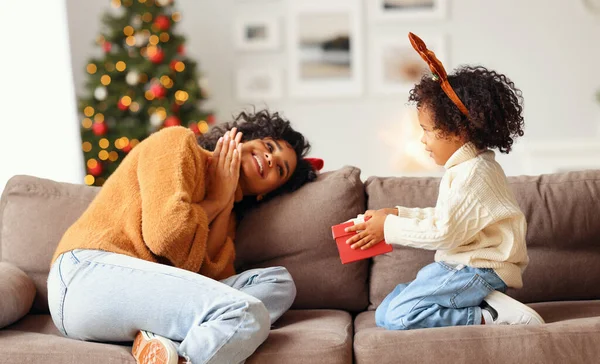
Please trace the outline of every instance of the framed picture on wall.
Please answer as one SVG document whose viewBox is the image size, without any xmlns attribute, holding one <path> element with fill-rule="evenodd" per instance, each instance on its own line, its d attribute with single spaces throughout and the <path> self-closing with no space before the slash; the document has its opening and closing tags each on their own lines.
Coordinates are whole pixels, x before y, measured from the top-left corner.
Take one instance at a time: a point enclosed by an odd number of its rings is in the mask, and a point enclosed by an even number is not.
<svg viewBox="0 0 600 364">
<path fill-rule="evenodd" d="M 340 97 L 357 96 L 362 93 L 362 47 L 360 7 L 360 0 L 303 0 L 290 3 L 288 54 L 289 60 L 289 92 L 291 96 L 299 98 Z"/>
<path fill-rule="evenodd" d="M 243 68 L 236 71 L 235 86 L 237 98 L 242 101 L 254 101 L 273 100 L 282 98 L 283 94 L 282 77 L 282 73 L 280 69 L 274 68 Z"/>
<path fill-rule="evenodd" d="M 280 46 L 279 20 L 275 18 L 259 16 L 247 16 L 243 17 L 237 17 L 234 22 L 234 43 L 237 50 L 244 51 L 254 51 L 277 50 Z"/>
<path fill-rule="evenodd" d="M 407 35 L 397 35 L 393 36 L 374 36 L 370 43 L 369 62 L 370 73 L 369 80 L 370 91 L 375 94 L 398 94 L 407 93 L 421 78 L 425 74 L 431 74 L 430 69 L 411 45 Z M 419 34 L 429 49 L 433 51 L 449 73 L 452 69 L 448 59 L 444 37 L 440 35 L 432 36 L 425 34 Z"/>
<path fill-rule="evenodd" d="M 446 10 L 448 0 L 368 0 L 367 4 L 370 19 L 378 21 L 389 20 L 408 20 L 413 19 L 417 20 L 432 19 L 442 19 L 446 17 L 447 9 Z"/>
</svg>

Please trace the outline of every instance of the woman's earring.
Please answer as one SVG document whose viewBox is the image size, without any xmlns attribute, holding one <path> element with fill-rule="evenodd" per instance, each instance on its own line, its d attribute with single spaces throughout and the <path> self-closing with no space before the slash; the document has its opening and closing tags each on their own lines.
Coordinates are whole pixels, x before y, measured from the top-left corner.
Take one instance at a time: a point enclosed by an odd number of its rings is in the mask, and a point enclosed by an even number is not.
<svg viewBox="0 0 600 364">
<path fill-rule="evenodd" d="M 256 198 L 257 202 L 259 202 L 263 199 L 263 195 L 257 195 Z"/>
</svg>

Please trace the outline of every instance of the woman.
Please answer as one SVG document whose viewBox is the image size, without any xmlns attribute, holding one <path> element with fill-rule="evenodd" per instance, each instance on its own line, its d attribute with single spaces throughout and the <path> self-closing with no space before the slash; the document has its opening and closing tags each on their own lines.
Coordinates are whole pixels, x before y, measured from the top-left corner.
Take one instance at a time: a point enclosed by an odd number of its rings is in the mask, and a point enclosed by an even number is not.
<svg viewBox="0 0 600 364">
<path fill-rule="evenodd" d="M 63 236 L 54 255 L 48 281 L 50 311 L 55 324 L 65 336 L 76 339 L 110 342 L 134 340 L 133 354 L 137 362 L 176 363 L 179 355 L 194 363 L 241 363 L 266 339 L 271 324 L 290 307 L 295 296 L 295 285 L 284 267 L 257 269 L 235 275 L 233 234 L 235 230 L 234 205 L 240 213 L 260 201 L 282 192 L 292 191 L 317 177 L 310 162 L 303 158 L 310 148 L 309 142 L 277 114 L 264 110 L 256 113 L 242 113 L 230 124 L 213 128 L 209 134 L 196 140 L 193 132 L 181 127 L 166 128 L 152 135 L 133 149 L 105 184 L 88 208 Z"/>
</svg>

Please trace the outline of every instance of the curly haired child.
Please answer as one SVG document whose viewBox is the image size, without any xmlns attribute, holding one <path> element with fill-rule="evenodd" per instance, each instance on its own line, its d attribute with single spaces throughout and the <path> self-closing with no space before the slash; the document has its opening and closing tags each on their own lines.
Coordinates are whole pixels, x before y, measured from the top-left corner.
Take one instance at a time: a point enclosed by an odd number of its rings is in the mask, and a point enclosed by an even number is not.
<svg viewBox="0 0 600 364">
<path fill-rule="evenodd" d="M 441 180 L 436 206 L 429 208 L 407 208 L 401 206 L 366 212 L 370 220 L 346 229 L 360 232 L 346 242 L 354 248 L 366 249 L 384 239 L 387 243 L 436 251 L 435 262 L 422 268 L 412 282 L 397 285 L 376 310 L 376 322 L 378 326 L 393 330 L 399 330 L 464 325 L 495 324 L 543 324 L 543 320 L 534 310 L 502 293 L 509 287 L 522 288 L 522 273 L 529 261 L 526 246 L 526 220 L 509 187 L 503 170 L 495 160 L 494 148 L 505 154 L 510 152 L 515 138 L 523 135 L 522 93 L 509 78 L 485 67 L 464 66 L 448 77 L 440 62 L 418 37 L 410 34 L 412 44 L 434 71 L 434 77 L 426 76 L 411 90 L 409 100 L 416 104 L 420 124 L 423 130 L 421 141 L 435 162 L 447 169 Z"/>
</svg>

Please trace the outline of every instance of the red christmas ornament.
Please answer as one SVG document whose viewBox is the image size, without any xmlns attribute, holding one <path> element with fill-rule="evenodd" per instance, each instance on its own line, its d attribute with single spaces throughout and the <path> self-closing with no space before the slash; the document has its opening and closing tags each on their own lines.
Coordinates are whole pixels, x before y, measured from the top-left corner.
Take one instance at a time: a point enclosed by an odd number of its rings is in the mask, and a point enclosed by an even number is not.
<svg viewBox="0 0 600 364">
<path fill-rule="evenodd" d="M 108 129 L 105 123 L 103 122 L 101 123 L 94 123 L 92 127 L 92 129 L 93 133 L 97 136 L 100 136 L 105 135 Z"/>
<path fill-rule="evenodd" d="M 163 61 L 164 57 L 164 53 L 162 49 L 158 48 L 155 53 L 150 56 L 149 55 L 149 59 L 152 63 L 159 64 Z"/>
<path fill-rule="evenodd" d="M 122 111 L 126 111 L 129 107 L 125 105 L 122 102 L 120 98 L 117 104 L 117 107 Z"/>
<path fill-rule="evenodd" d="M 181 55 L 184 55 L 185 53 L 185 48 L 183 44 L 180 44 L 177 48 L 177 53 Z"/>
<path fill-rule="evenodd" d="M 129 153 L 130 152 L 132 148 L 130 143 L 127 144 L 127 145 L 120 149 L 124 152 L 127 153 Z"/>
<path fill-rule="evenodd" d="M 212 115 L 208 115 L 206 119 L 207 123 L 210 125 L 214 124 L 216 120 L 214 115 L 210 114 Z"/>
<path fill-rule="evenodd" d="M 175 67 L 178 61 L 179 60 L 172 60 L 169 65 L 172 70 L 175 71 L 176 69 Z"/>
<path fill-rule="evenodd" d="M 103 170 L 102 165 L 101 163 L 96 163 L 96 164 L 94 168 L 89 168 L 88 166 L 88 173 L 92 175 L 97 177 L 98 176 L 102 173 Z"/>
<path fill-rule="evenodd" d="M 112 48 L 112 44 L 110 42 L 106 41 L 103 44 L 103 50 L 106 52 L 110 52 L 110 51 Z"/>
<path fill-rule="evenodd" d="M 166 90 L 164 87 L 157 83 L 155 83 L 150 87 L 150 91 L 153 93 L 156 98 L 160 99 L 164 98 L 166 94 Z"/>
<path fill-rule="evenodd" d="M 201 133 L 197 125 L 197 123 L 192 123 L 189 127 L 189 129 L 193 131 L 196 135 L 200 135 Z"/>
<path fill-rule="evenodd" d="M 169 127 L 181 125 L 181 122 L 179 118 L 175 116 L 170 116 L 168 117 L 167 117 L 163 125 L 166 127 Z"/>
<path fill-rule="evenodd" d="M 159 30 L 164 31 L 168 30 L 170 27 L 170 21 L 168 17 L 164 15 L 158 15 L 155 19 L 154 24 Z"/>
</svg>

